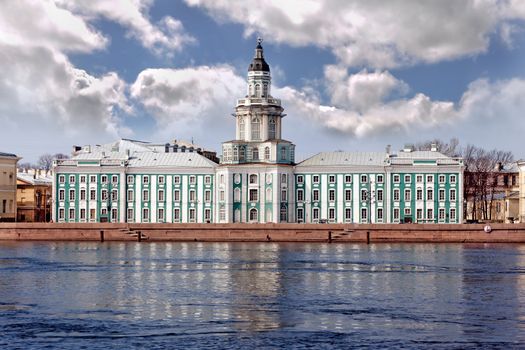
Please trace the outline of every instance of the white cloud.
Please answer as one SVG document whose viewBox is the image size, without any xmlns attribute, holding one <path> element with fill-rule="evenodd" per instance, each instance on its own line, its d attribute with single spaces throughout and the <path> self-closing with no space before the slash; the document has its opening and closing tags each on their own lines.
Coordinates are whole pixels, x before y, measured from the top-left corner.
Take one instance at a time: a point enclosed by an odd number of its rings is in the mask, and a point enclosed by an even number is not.
<svg viewBox="0 0 525 350">
<path fill-rule="evenodd" d="M 131 88 L 131 95 L 135 100 L 140 101 L 149 113 L 153 115 L 159 127 L 159 136 L 164 138 L 177 137 L 197 136 L 203 138 L 213 133 L 215 137 L 229 135 L 230 139 L 235 131 L 232 127 L 233 123 L 227 124 L 233 119 L 230 115 L 233 111 L 235 99 L 240 97 L 245 89 L 245 79 L 235 74 L 234 69 L 227 65 L 210 67 L 204 66 L 179 69 L 148 69 L 141 72 Z"/>
<path fill-rule="evenodd" d="M 90 19 L 99 17 L 103 17 L 118 23 L 128 29 L 128 35 L 135 38 L 142 43 L 143 46 L 158 54 L 163 54 L 172 55 L 174 51 L 180 50 L 184 45 L 196 41 L 192 36 L 185 32 L 182 22 L 170 16 L 166 16 L 160 20 L 158 24 L 153 24 L 148 17 L 148 11 L 153 1 L 149 0 L 114 0 L 110 1 L 104 0 L 55 0 L 59 5 L 72 11 L 83 15 Z"/>
<path fill-rule="evenodd" d="M 271 41 L 286 43 L 292 45 L 315 45 L 331 49 L 343 64 L 354 66 L 369 66 L 381 68 L 393 67 L 420 61 L 430 63 L 487 52 L 490 35 L 496 30 L 498 23 L 514 19 L 525 19 L 525 11 L 521 0 L 507 1 L 488 0 L 482 1 L 461 1 L 453 0 L 431 1 L 407 1 L 403 0 L 377 1 L 370 0 L 356 1 L 341 0 L 337 1 L 269 1 L 247 0 L 232 5 L 229 0 L 185 0 L 189 5 L 204 7 L 217 21 L 233 21 L 244 25 L 246 34 L 260 33 Z"/>
</svg>

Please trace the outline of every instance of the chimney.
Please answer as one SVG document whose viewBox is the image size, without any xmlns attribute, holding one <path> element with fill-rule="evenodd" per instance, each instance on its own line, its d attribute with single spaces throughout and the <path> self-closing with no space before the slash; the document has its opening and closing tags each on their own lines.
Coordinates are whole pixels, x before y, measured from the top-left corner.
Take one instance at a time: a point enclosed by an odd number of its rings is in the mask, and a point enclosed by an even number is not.
<svg viewBox="0 0 525 350">
<path fill-rule="evenodd" d="M 175 144 L 173 146 L 173 152 L 176 153 L 178 152 L 178 146 L 179 145 Z"/>
<path fill-rule="evenodd" d="M 437 144 L 436 143 L 432 143 L 431 146 L 431 151 L 433 152 L 437 152 L 438 150 Z"/>
<path fill-rule="evenodd" d="M 171 144 L 167 143 L 165 145 L 165 153 L 169 153 L 170 145 Z"/>
<path fill-rule="evenodd" d="M 388 157 L 391 153 L 391 145 L 389 145 L 391 144 L 387 145 L 385 151 Z"/>
</svg>

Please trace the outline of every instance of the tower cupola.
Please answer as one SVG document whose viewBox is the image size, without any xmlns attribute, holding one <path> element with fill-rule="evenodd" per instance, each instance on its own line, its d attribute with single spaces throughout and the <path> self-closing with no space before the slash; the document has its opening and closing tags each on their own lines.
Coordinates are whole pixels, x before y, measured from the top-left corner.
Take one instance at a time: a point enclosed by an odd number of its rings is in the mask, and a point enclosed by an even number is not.
<svg viewBox="0 0 525 350">
<path fill-rule="evenodd" d="M 249 72 L 254 71 L 258 71 L 269 72 L 270 68 L 266 61 L 265 62 L 262 45 L 262 38 L 258 38 L 257 41 L 257 45 L 255 50 L 255 54 L 253 59 L 249 66 L 248 70 Z"/>
</svg>

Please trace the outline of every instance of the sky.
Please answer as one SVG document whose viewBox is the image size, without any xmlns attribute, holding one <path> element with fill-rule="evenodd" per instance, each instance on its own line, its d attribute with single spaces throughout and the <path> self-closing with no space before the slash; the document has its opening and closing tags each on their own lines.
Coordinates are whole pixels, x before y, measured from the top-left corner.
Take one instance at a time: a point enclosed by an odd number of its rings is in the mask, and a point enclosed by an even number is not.
<svg viewBox="0 0 525 350">
<path fill-rule="evenodd" d="M 274 0 L 261 1 L 247 0 L 8 0 L 0 2 L 0 152 L 15 153 L 23 158 L 22 162 L 34 162 L 44 153 L 70 153 L 73 145 L 101 144 L 124 138 L 163 143 L 183 139 L 220 152 L 220 143 L 235 137 L 234 113 L 235 100 L 245 96 L 247 68 L 253 56 L 257 37 L 263 38 L 264 53 L 272 74 L 272 96 L 281 99 L 286 115 L 283 121 L 283 138 L 296 143 L 296 157 L 300 160 L 322 151 L 383 151 L 388 144 L 399 150 L 406 144 L 437 138 L 447 140 L 456 136 L 462 145 L 472 144 L 489 149 L 512 151 L 516 159 L 525 158 L 525 0 L 426 1 Z"/>
</svg>

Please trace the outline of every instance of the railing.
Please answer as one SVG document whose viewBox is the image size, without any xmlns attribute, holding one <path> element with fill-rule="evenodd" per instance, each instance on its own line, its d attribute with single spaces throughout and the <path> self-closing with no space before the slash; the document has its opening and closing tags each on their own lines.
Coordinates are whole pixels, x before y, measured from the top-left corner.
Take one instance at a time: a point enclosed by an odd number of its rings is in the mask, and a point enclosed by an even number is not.
<svg viewBox="0 0 525 350">
<path fill-rule="evenodd" d="M 267 105 L 276 105 L 280 106 L 281 105 L 281 101 L 280 99 L 270 98 L 247 98 L 245 99 L 238 99 L 237 102 L 237 106 L 242 105 L 260 104 Z"/>
</svg>

